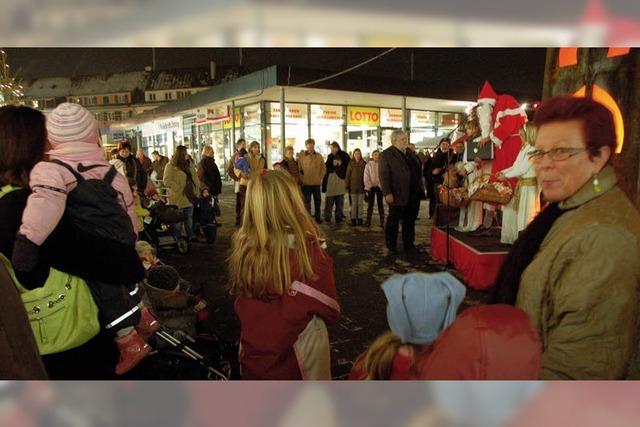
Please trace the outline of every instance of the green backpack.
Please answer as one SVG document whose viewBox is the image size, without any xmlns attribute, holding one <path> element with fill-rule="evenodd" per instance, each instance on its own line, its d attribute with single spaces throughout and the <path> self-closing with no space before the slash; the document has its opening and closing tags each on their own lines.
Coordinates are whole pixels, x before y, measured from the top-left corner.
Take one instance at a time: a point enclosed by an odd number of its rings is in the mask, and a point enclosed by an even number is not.
<svg viewBox="0 0 640 427">
<path fill-rule="evenodd" d="M 4 255 L 0 253 L 0 261 L 4 264 L 20 293 L 41 355 L 57 353 L 81 346 L 99 333 L 100 327 L 98 320 L 98 308 L 85 281 L 75 276 L 70 275 L 51 268 L 44 286 L 29 291 L 21 285 L 17 279 L 11 263 Z M 0 198 L 9 193 L 20 188 L 9 186 L 5 186 L 0 189 Z"/>
</svg>

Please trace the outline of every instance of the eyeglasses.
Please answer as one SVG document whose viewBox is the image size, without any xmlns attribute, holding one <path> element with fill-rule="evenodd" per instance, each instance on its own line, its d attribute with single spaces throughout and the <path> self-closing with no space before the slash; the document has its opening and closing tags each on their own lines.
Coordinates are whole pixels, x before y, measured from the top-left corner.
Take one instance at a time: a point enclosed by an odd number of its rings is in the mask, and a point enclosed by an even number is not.
<svg viewBox="0 0 640 427">
<path fill-rule="evenodd" d="M 535 163 L 539 163 L 546 154 L 553 161 L 564 161 L 575 155 L 587 150 L 586 148 L 575 148 L 559 147 L 548 151 L 536 150 L 528 154 L 528 158 L 530 162 Z"/>
</svg>

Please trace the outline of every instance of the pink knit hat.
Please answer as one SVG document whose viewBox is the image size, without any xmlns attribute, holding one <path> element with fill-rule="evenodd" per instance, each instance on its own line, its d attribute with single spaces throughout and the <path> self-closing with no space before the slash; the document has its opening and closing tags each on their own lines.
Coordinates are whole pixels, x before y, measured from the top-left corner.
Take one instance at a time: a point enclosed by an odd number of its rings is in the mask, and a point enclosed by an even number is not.
<svg viewBox="0 0 640 427">
<path fill-rule="evenodd" d="M 47 117 L 46 125 L 47 129 L 49 142 L 53 148 L 61 144 L 72 142 L 82 142 L 95 145 L 99 143 L 99 136 L 98 127 L 93 114 L 80 105 L 73 103 L 62 103 L 55 108 Z"/>
</svg>

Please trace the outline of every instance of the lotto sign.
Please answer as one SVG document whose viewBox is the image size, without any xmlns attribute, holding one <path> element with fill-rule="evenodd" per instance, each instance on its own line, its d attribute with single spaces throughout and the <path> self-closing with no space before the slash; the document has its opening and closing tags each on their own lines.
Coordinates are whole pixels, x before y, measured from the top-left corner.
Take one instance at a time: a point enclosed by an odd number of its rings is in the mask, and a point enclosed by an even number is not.
<svg viewBox="0 0 640 427">
<path fill-rule="evenodd" d="M 372 107 L 347 107 L 347 124 L 350 125 L 378 126 L 380 121 L 380 109 Z"/>
</svg>

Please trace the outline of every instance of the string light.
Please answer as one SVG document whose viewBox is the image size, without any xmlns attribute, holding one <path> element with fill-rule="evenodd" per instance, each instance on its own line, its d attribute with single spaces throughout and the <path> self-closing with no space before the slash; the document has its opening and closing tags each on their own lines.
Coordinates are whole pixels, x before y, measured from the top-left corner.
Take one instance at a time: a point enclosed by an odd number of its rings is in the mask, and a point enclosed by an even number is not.
<svg viewBox="0 0 640 427">
<path fill-rule="evenodd" d="M 22 104 L 24 95 L 23 91 L 24 87 L 17 81 L 15 77 L 11 77 L 9 73 L 10 66 L 7 62 L 7 53 L 2 49 L 0 49 L 0 105 L 8 103 L 17 103 Z"/>
</svg>

